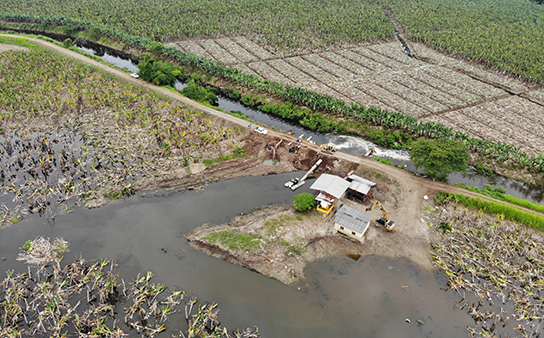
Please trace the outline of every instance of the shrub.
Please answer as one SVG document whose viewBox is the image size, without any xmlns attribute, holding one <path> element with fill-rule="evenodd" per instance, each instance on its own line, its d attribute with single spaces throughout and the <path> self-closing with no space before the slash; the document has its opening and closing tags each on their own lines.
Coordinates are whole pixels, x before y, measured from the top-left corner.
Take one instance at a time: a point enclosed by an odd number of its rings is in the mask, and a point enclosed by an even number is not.
<svg viewBox="0 0 544 338">
<path fill-rule="evenodd" d="M 312 209 L 315 205 L 315 196 L 309 193 L 302 193 L 296 196 L 295 196 L 293 205 L 297 211 L 306 211 Z"/>
</svg>

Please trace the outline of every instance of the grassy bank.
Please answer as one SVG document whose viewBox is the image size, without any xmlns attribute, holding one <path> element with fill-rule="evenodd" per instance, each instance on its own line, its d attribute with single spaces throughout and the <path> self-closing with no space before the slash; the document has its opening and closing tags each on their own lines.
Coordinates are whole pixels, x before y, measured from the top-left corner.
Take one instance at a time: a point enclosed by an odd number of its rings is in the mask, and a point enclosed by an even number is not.
<svg viewBox="0 0 544 338">
<path fill-rule="evenodd" d="M 460 194 L 456 194 L 444 192 L 440 192 L 437 196 L 435 200 L 437 204 L 442 204 L 448 202 L 460 203 L 470 208 L 483 211 L 493 215 L 497 215 L 502 218 L 522 223 L 530 227 L 540 230 L 544 230 L 544 217 L 517 209 L 514 207 L 502 203 L 490 201 L 485 201 L 480 198 L 475 198 Z"/>
</svg>

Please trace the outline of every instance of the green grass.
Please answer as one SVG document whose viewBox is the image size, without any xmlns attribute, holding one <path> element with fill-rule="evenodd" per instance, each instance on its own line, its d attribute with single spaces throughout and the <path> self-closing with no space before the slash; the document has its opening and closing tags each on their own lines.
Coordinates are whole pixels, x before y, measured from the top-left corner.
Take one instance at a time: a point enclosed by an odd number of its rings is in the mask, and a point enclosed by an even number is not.
<svg viewBox="0 0 544 338">
<path fill-rule="evenodd" d="M 490 214 L 499 215 L 504 215 L 504 219 L 511 220 L 522 223 L 530 227 L 540 230 L 544 230 L 544 217 L 531 213 L 522 211 L 512 206 L 497 202 L 489 201 L 484 201 L 480 198 L 475 198 L 463 195 L 444 192 L 440 192 L 434 200 L 439 204 L 450 201 L 462 204 L 468 207 L 486 212 Z"/>
<path fill-rule="evenodd" d="M 249 250 L 253 251 L 259 249 L 261 244 L 262 236 L 255 234 L 245 234 L 238 231 L 232 230 L 224 230 L 222 231 L 215 232 L 204 238 L 205 241 L 206 239 L 209 243 L 214 244 L 220 243 L 227 246 L 232 250 Z"/>
<path fill-rule="evenodd" d="M 533 202 L 514 196 L 505 193 L 497 190 L 498 189 L 487 185 L 484 189 L 480 189 L 476 187 L 468 186 L 461 184 L 456 185 L 468 190 L 486 195 L 502 201 L 508 202 L 517 205 L 536 211 L 544 213 L 544 206 L 540 204 Z"/>
<path fill-rule="evenodd" d="M 268 236 L 273 236 L 278 228 L 282 227 L 285 224 L 294 220 L 294 216 L 293 215 L 285 214 L 286 215 L 281 215 L 275 218 L 270 219 L 265 222 L 263 227 L 264 233 Z"/>
<path fill-rule="evenodd" d="M 23 38 L 0 36 L 0 44 L 7 44 L 16 45 L 21 47 L 25 47 L 31 49 L 33 49 L 37 47 L 36 45 L 28 41 L 28 39 Z M 4 34 L 7 32 L 1 32 L 0 30 L 0 34 Z"/>
</svg>

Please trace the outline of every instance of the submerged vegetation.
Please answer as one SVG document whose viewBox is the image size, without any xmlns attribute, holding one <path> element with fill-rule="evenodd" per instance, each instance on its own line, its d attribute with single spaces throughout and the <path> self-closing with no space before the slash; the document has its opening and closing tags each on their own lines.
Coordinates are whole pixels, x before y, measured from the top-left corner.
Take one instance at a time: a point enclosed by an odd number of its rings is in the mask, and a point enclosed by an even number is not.
<svg viewBox="0 0 544 338">
<path fill-rule="evenodd" d="M 233 129 L 224 121 L 209 118 L 201 112 L 193 111 L 135 87 L 121 83 L 92 68 L 58 56 L 39 48 L 33 48 L 26 51 L 10 51 L 0 54 L 0 76 L 4 80 L 0 93 L 0 171 L 1 191 L 10 195 L 14 202 L 1 205 L 0 223 L 12 222 L 28 213 L 46 214 L 48 219 L 54 219 L 54 213 L 69 212 L 71 206 L 97 197 L 96 190 L 101 187 L 110 198 L 128 197 L 137 186 L 134 181 L 156 177 L 166 177 L 187 164 L 218 156 L 240 148 L 240 132 Z"/>
<path fill-rule="evenodd" d="M 431 216 L 431 222 L 444 225 L 440 241 L 433 243 L 431 254 L 435 265 L 446 273 L 449 279 L 449 287 L 460 295 L 460 308 L 465 310 L 475 320 L 475 327 L 467 327 L 471 336 L 494 337 L 503 337 L 504 328 L 517 331 L 518 337 L 538 337 L 541 331 L 544 284 L 544 260 L 543 239 L 541 233 L 535 233 L 514 222 L 504 220 L 500 215 L 496 216 L 470 210 L 450 199 L 451 202 L 439 205 L 445 210 L 439 215 Z M 439 196 L 440 203 L 445 201 Z"/>
<path fill-rule="evenodd" d="M 199 304 L 195 296 L 188 297 L 184 291 L 172 290 L 168 292 L 166 285 L 151 281 L 154 275 L 151 271 L 137 276 L 128 286 L 115 270 L 116 266 L 112 261 L 105 259 L 94 261 L 88 261 L 78 256 L 73 263 L 61 264 L 62 259 L 68 243 L 61 239 L 50 240 L 39 237 L 29 242 L 32 254 L 43 258 L 38 261 L 26 250 L 21 253 L 19 259 L 33 265 L 24 273 L 15 274 L 13 270 L 7 271 L 7 276 L 0 285 L 0 336 L 14 338 L 44 336 L 66 337 L 74 334 L 87 337 L 129 337 L 130 331 L 135 330 L 141 337 L 153 337 L 162 332 L 167 331 L 167 324 L 173 321 L 180 322 L 183 314 L 188 328 L 182 332 L 171 330 L 172 337 L 256 338 L 259 332 L 248 329 L 241 331 L 237 330 L 231 333 L 219 323 L 217 306 L 216 302 Z"/>
</svg>

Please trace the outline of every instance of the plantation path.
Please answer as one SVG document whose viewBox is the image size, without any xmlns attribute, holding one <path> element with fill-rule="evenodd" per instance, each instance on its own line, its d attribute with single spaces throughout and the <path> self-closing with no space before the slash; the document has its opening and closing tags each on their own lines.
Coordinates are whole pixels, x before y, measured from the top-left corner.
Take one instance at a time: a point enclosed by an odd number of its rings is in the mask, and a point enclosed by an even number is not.
<svg viewBox="0 0 544 338">
<path fill-rule="evenodd" d="M 382 231 L 370 231 L 372 239 L 364 244 L 368 247 L 368 253 L 394 257 L 406 257 L 424 267 L 432 268 L 430 257 L 428 253 L 430 237 L 435 233 L 423 220 L 423 203 L 425 194 L 429 196 L 440 191 L 445 191 L 479 197 L 485 200 L 495 200 L 487 196 L 474 193 L 452 185 L 423 178 L 394 167 L 366 158 L 352 155 L 337 151 L 334 155 L 337 159 L 359 164 L 359 169 L 372 170 L 392 179 L 396 182 L 398 195 L 388 196 L 388 200 L 384 204 L 390 218 L 397 223 L 396 230 L 389 234 Z M 32 38 L 27 38 L 28 40 L 97 67 L 117 76 L 134 85 L 141 86 L 183 103 L 201 111 L 217 116 L 244 127 L 248 127 L 248 122 L 217 110 L 210 108 L 164 88 L 148 83 L 141 79 L 135 79 L 125 72 L 48 42 Z M 285 133 L 270 130 L 266 137 L 284 139 L 286 144 L 290 142 L 296 142 L 296 137 Z M 318 151 L 318 145 L 303 142 L 303 149 Z"/>
</svg>

